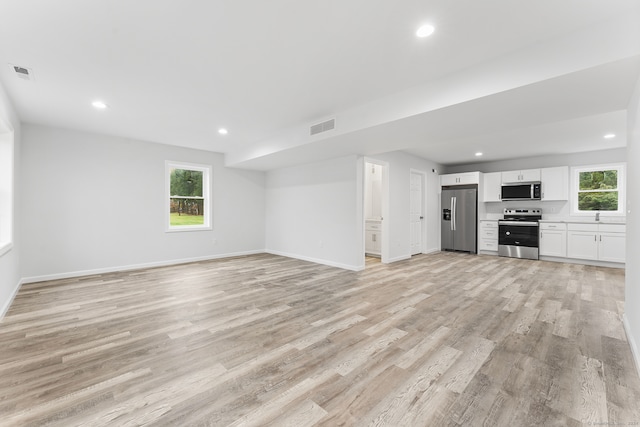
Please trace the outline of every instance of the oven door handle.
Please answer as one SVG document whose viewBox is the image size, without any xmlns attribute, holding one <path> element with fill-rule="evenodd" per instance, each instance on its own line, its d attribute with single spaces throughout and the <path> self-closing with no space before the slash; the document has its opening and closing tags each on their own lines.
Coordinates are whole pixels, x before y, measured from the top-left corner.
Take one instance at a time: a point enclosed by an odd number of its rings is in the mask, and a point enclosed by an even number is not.
<svg viewBox="0 0 640 427">
<path fill-rule="evenodd" d="M 525 226 L 539 226 L 539 223 L 535 221 L 502 221 L 502 220 L 497 223 L 500 225 L 506 225 Z"/>
</svg>

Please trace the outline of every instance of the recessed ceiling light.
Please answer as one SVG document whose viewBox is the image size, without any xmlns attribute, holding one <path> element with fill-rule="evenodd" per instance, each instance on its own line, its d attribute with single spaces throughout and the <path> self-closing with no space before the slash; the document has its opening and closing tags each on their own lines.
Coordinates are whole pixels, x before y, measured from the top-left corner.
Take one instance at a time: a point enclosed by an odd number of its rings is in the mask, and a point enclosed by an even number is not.
<svg viewBox="0 0 640 427">
<path fill-rule="evenodd" d="M 612 133 L 608 133 L 610 134 L 605 134 L 604 137 L 606 139 L 610 139 L 615 138 L 616 135 Z"/>
<path fill-rule="evenodd" d="M 420 38 L 424 38 L 429 36 L 434 33 L 435 29 L 432 25 L 427 24 L 423 25 L 417 30 L 416 35 L 416 36 Z"/>
<path fill-rule="evenodd" d="M 219 130 L 218 128 L 218 133 L 222 135 L 226 135 L 228 134 L 228 130 L 225 128 L 220 128 Z"/>
<path fill-rule="evenodd" d="M 107 104 L 106 104 L 102 101 L 94 101 L 93 103 L 92 101 L 92 106 L 97 109 L 105 109 L 107 108 Z"/>
<path fill-rule="evenodd" d="M 483 155 L 483 153 L 481 152 L 477 152 L 476 151 L 475 156 L 479 157 Z"/>
</svg>

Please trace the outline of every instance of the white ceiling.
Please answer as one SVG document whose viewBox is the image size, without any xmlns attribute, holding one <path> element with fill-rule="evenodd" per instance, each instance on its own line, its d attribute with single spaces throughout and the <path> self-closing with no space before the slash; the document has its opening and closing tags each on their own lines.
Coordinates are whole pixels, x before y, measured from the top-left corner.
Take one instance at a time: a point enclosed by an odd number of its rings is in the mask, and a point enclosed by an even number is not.
<svg viewBox="0 0 640 427">
<path fill-rule="evenodd" d="M 369 155 L 400 149 L 447 165 L 475 162 L 474 152 L 483 150 L 486 161 L 526 156 L 586 151 L 625 146 L 625 110 L 640 71 L 640 6 L 636 0 L 538 0 L 532 3 L 509 0 L 326 0 L 313 2 L 296 0 L 187 0 L 179 2 L 172 0 L 1 0 L 0 5 L 0 77 L 23 122 L 45 124 L 226 153 L 227 165 L 265 170 L 347 154 Z M 336 118 L 336 130 L 310 137 L 309 126 L 326 118 Z M 433 37 L 420 40 L 413 35 L 418 26 L 428 21 L 437 27 Z M 32 68 L 35 78 L 32 82 L 18 79 L 9 64 Z M 106 111 L 95 111 L 89 104 L 98 98 L 110 105 Z M 604 142 L 603 133 L 616 132 L 617 138 Z M 227 136 L 217 134 L 219 126 L 230 129 Z"/>
</svg>

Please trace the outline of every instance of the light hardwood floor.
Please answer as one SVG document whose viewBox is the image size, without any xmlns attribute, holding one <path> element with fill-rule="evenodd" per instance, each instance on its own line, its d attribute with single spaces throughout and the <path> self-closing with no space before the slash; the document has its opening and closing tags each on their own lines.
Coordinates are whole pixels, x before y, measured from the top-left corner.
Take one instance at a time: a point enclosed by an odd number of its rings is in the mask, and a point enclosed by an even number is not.
<svg viewBox="0 0 640 427">
<path fill-rule="evenodd" d="M 0 327 L 0 425 L 158 425 L 163 426 L 212 425 L 335 426 L 339 425 L 434 426 L 502 426 L 638 425 L 640 421 L 640 383 L 620 319 L 623 307 L 624 270 L 453 253 L 436 253 L 389 265 L 368 259 L 366 271 L 357 273 L 271 255 L 259 255 L 24 285 Z"/>
</svg>

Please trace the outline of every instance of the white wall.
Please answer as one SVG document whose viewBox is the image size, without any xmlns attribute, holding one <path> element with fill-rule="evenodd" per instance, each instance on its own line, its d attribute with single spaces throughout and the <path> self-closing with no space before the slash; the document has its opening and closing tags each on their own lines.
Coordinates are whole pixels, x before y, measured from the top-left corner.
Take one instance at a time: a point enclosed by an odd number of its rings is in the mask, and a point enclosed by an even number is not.
<svg viewBox="0 0 640 427">
<path fill-rule="evenodd" d="M 640 251 L 640 78 L 636 86 L 628 108 L 628 127 L 627 158 L 628 163 L 627 174 L 627 257 L 633 261 L 626 264 L 625 316 L 625 325 L 636 360 L 636 365 L 640 374 L 640 315 L 640 266 L 635 262 Z"/>
<path fill-rule="evenodd" d="M 23 148 L 21 157 L 23 174 L 21 189 L 23 196 L 21 213 L 23 221 L 23 276 L 29 281 L 94 272 L 119 270 L 138 266 L 157 265 L 185 260 L 213 258 L 224 255 L 264 251 L 265 213 L 264 173 L 225 168 L 222 154 L 108 136 L 34 125 L 23 125 Z M 165 160 L 213 165 L 213 231 L 165 233 Z"/>
<path fill-rule="evenodd" d="M 19 209 L 20 195 L 18 191 L 14 191 L 13 224 L 13 248 L 7 252 L 0 256 L 0 320 L 8 309 L 11 302 L 19 287 L 20 281 L 21 237 L 18 231 L 21 218 L 21 213 Z M 20 181 L 20 172 L 19 161 L 21 149 L 21 131 L 20 122 L 11 102 L 2 85 L 0 83 L 0 117 L 4 123 L 12 127 L 14 132 L 13 162 L 14 164 L 14 190 L 16 189 Z"/>
<path fill-rule="evenodd" d="M 363 203 L 362 189 L 357 188 L 362 185 L 362 171 L 354 155 L 340 158 L 267 172 L 266 183 L 266 247 L 269 252 L 353 270 L 363 269 L 363 232 L 361 227 Z"/>
<path fill-rule="evenodd" d="M 388 228 L 388 235 L 383 235 L 383 239 L 389 239 L 389 262 L 410 258 L 411 254 L 410 239 L 410 174 L 412 169 L 426 173 L 425 194 L 425 225 L 426 239 L 423 243 L 424 253 L 440 250 L 439 189 L 439 178 L 438 173 L 441 168 L 440 164 L 399 151 L 397 151 L 368 157 L 388 162 L 389 166 L 389 205 Z"/>
</svg>

